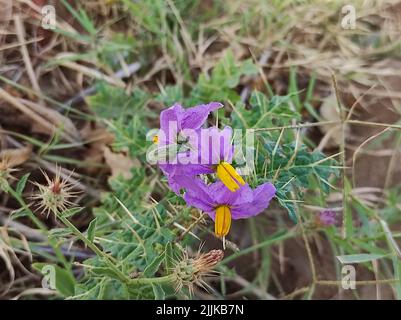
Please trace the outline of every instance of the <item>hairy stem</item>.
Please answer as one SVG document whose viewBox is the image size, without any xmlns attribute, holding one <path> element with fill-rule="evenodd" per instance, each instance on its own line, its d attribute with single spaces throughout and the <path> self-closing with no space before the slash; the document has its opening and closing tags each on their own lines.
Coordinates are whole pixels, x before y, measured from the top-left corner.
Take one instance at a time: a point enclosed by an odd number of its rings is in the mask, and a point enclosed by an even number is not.
<svg viewBox="0 0 401 320">
<path fill-rule="evenodd" d="M 95 253 L 101 258 L 103 258 L 105 262 L 116 274 L 120 279 L 121 281 L 125 282 L 129 282 L 131 279 L 127 276 L 122 273 L 114 264 L 107 255 L 81 233 L 67 218 L 62 215 L 62 213 L 56 212 L 54 212 L 59 219 L 82 241 Z"/>
<path fill-rule="evenodd" d="M 9 192 L 26 211 L 29 217 L 36 226 L 47 236 L 49 243 L 52 247 L 55 253 L 57 258 L 62 262 L 66 269 L 70 270 L 71 268 L 70 264 L 69 263 L 66 259 L 60 248 L 57 244 L 52 238 L 48 236 L 49 232 L 47 228 L 35 215 L 29 207 L 21 196 L 20 194 L 10 187 L 9 187 L 7 191 Z"/>
</svg>

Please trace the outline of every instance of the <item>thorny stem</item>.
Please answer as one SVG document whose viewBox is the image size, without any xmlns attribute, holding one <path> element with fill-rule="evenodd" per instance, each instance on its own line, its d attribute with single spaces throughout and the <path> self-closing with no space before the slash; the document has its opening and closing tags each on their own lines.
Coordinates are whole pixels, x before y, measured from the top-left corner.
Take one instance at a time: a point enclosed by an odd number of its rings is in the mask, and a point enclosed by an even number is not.
<svg viewBox="0 0 401 320">
<path fill-rule="evenodd" d="M 106 264 L 116 273 L 123 282 L 130 284 L 137 284 L 135 285 L 158 283 L 158 284 L 165 283 L 173 282 L 177 279 L 174 274 L 162 277 L 150 278 L 145 278 L 131 279 L 120 271 L 116 267 L 110 260 L 108 256 L 82 234 L 70 221 L 57 211 L 56 210 L 55 214 L 65 225 L 69 227 L 72 232 L 82 241 L 100 257 L 105 259 Z M 35 225 L 46 235 L 48 234 L 48 230 L 44 224 L 36 217 L 32 211 L 28 206 L 20 195 L 13 189 L 10 186 L 7 191 L 12 195 L 23 208 L 27 211 L 28 215 Z M 70 269 L 69 263 L 66 259 L 61 250 L 53 240 L 48 236 L 49 243 L 52 247 L 57 257 L 63 264 L 67 269 Z"/>
<path fill-rule="evenodd" d="M 7 191 L 9 192 L 26 211 L 27 212 L 29 217 L 36 226 L 46 235 L 48 235 L 48 230 L 44 224 L 38 219 L 23 199 L 13 188 L 9 187 Z M 51 237 L 48 237 L 49 244 L 51 245 L 55 253 L 57 258 L 62 262 L 65 267 L 69 270 L 71 269 L 69 264 L 64 255 L 59 247 L 56 243 Z"/>
<path fill-rule="evenodd" d="M 114 271 L 123 282 L 128 282 L 130 281 L 129 277 L 123 274 L 114 264 L 107 255 L 82 234 L 69 220 L 56 210 L 54 213 L 65 225 L 69 227 L 72 232 L 82 241 L 93 251 L 100 257 L 104 259 L 105 263 Z"/>
<path fill-rule="evenodd" d="M 129 284 L 137 285 L 152 284 L 172 283 L 176 281 L 176 276 L 175 274 L 171 274 L 166 276 L 161 277 L 147 278 L 139 278 L 131 279 L 129 280 Z"/>
<path fill-rule="evenodd" d="M 57 217 L 82 241 L 100 257 L 103 258 L 107 265 L 114 271 L 121 281 L 129 285 L 136 285 L 155 284 L 170 283 L 175 282 L 176 278 L 176 274 L 172 274 L 165 276 L 161 277 L 147 278 L 139 278 L 131 279 L 120 271 L 113 263 L 108 256 L 95 245 L 88 239 L 65 217 L 61 213 L 55 212 Z"/>
</svg>

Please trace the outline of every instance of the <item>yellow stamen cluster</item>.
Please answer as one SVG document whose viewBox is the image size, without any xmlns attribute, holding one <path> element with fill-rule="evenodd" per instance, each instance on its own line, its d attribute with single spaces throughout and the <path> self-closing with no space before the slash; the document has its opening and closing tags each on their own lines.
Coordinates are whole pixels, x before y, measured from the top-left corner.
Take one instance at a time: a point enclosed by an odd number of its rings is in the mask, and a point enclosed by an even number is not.
<svg viewBox="0 0 401 320">
<path fill-rule="evenodd" d="M 215 223 L 215 235 L 219 237 L 225 237 L 228 233 L 230 229 L 231 223 L 231 212 L 229 207 L 224 205 L 223 205 L 216 208 Z"/>
<path fill-rule="evenodd" d="M 241 176 L 237 172 L 233 166 L 227 162 L 223 161 L 216 166 L 216 170 L 217 176 L 222 182 L 231 192 L 235 192 L 240 189 L 240 185 L 245 185 L 245 182 Z M 231 214 L 230 206 L 222 205 L 216 208 L 215 223 L 215 234 L 217 237 L 224 238 L 228 233 L 230 229 L 232 217 Z"/>
<path fill-rule="evenodd" d="M 243 179 L 236 171 L 232 165 L 227 162 L 223 161 L 217 165 L 216 171 L 217 175 L 217 176 L 229 190 L 233 192 L 237 191 L 240 187 L 240 184 L 245 186 L 245 182 Z"/>
<path fill-rule="evenodd" d="M 159 140 L 159 139 L 158 135 L 153 136 L 153 140 L 152 138 L 154 144 L 158 144 Z"/>
</svg>

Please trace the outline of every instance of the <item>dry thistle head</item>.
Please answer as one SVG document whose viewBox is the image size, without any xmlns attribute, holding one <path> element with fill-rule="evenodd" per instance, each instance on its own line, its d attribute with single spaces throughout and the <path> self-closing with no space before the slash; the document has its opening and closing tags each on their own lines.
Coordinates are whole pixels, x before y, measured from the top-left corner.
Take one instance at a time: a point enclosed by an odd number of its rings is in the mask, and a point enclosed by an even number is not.
<svg viewBox="0 0 401 320">
<path fill-rule="evenodd" d="M 192 294 L 193 292 L 194 285 L 198 285 L 206 289 L 210 286 L 203 280 L 203 277 L 212 275 L 214 273 L 213 268 L 222 260 L 224 256 L 224 252 L 221 250 L 210 250 L 212 251 L 201 254 L 199 252 L 195 258 L 189 258 L 187 252 L 185 252 L 181 261 L 178 261 L 174 268 L 173 272 L 177 281 L 176 286 L 176 290 L 177 292 L 181 290 L 183 286 L 187 286 Z"/>
<path fill-rule="evenodd" d="M 6 191 L 9 187 L 9 182 L 7 182 L 11 179 L 13 179 L 12 172 L 16 171 L 18 170 L 14 169 L 11 167 L 9 159 L 6 157 L 5 157 L 1 159 L 0 164 L 0 189 Z"/>
<path fill-rule="evenodd" d="M 38 205 L 38 209 L 42 211 L 42 213 L 46 212 L 47 216 L 52 212 L 55 214 L 61 213 L 67 209 L 75 204 L 70 200 L 76 197 L 79 191 L 73 191 L 75 184 L 69 181 L 70 176 L 65 179 L 61 177 L 61 168 L 57 166 L 55 177 L 51 180 L 46 173 L 42 171 L 48 185 L 43 185 L 36 182 L 34 183 L 38 188 L 38 192 L 31 197 L 32 200 L 37 201 Z"/>
</svg>

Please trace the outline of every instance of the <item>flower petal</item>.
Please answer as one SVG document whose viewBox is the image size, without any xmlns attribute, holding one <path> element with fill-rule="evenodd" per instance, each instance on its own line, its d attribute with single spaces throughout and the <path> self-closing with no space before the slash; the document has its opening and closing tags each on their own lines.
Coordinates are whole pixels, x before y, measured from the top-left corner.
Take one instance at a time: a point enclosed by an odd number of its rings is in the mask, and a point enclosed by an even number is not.
<svg viewBox="0 0 401 320">
<path fill-rule="evenodd" d="M 247 202 L 251 202 L 253 200 L 253 196 L 252 189 L 247 185 L 242 186 L 239 190 L 235 192 L 231 192 L 221 181 L 217 181 L 209 186 L 209 193 L 213 199 L 216 204 L 234 206 L 238 203 L 242 204 Z"/>
<path fill-rule="evenodd" d="M 206 212 L 212 212 L 216 206 L 209 192 L 208 186 L 203 183 L 200 179 L 196 178 L 190 178 L 187 176 L 179 176 L 179 183 L 186 191 L 184 196 L 184 200 L 186 201 L 188 206 L 193 206 L 198 208 Z"/>
<path fill-rule="evenodd" d="M 173 192 L 174 192 L 178 195 L 180 195 L 180 191 L 182 188 L 181 184 L 179 182 L 179 177 L 181 176 L 173 175 L 167 175 L 167 177 L 168 183 Z"/>
<path fill-rule="evenodd" d="M 198 164 L 189 164 L 185 165 L 176 165 L 176 169 L 175 170 L 176 174 L 183 175 L 193 176 L 201 174 L 210 174 L 214 172 L 210 166 Z"/>
<path fill-rule="evenodd" d="M 244 202 L 238 201 L 231 207 L 232 213 L 232 219 L 239 219 L 254 216 L 260 213 L 269 206 L 270 202 L 275 195 L 276 189 L 271 183 L 264 183 L 256 188 L 252 193 L 252 202 Z"/>
<path fill-rule="evenodd" d="M 233 154 L 232 135 L 232 129 L 229 127 L 225 127 L 222 131 L 215 127 L 207 129 L 203 129 L 200 134 L 200 143 L 199 148 L 201 161 L 205 164 L 215 165 L 223 161 L 231 162 Z"/>
<path fill-rule="evenodd" d="M 182 129 L 186 128 L 193 129 L 199 129 L 207 119 L 209 114 L 215 110 L 221 108 L 223 105 L 217 102 L 212 102 L 208 104 L 199 105 L 185 110 L 180 120 Z"/>
<path fill-rule="evenodd" d="M 208 214 L 214 210 L 213 206 L 211 206 L 211 204 L 204 199 L 193 194 L 185 193 L 184 198 L 188 206 L 192 206 L 197 208 L 208 213 Z"/>
<path fill-rule="evenodd" d="M 162 111 L 160 115 L 160 130 L 164 131 L 159 137 L 159 145 L 165 145 L 175 143 L 175 139 L 178 133 L 181 129 L 181 120 L 184 110 L 182 106 L 178 104 L 174 104 L 173 106 L 167 109 Z M 170 132 L 171 134 L 173 136 L 170 136 Z M 161 136 L 163 138 L 160 140 Z"/>
<path fill-rule="evenodd" d="M 228 126 L 227 126 L 221 131 L 220 138 L 220 146 L 219 155 L 220 161 L 223 161 L 231 163 L 233 155 L 233 151 L 232 138 L 233 135 L 232 128 Z"/>
</svg>

